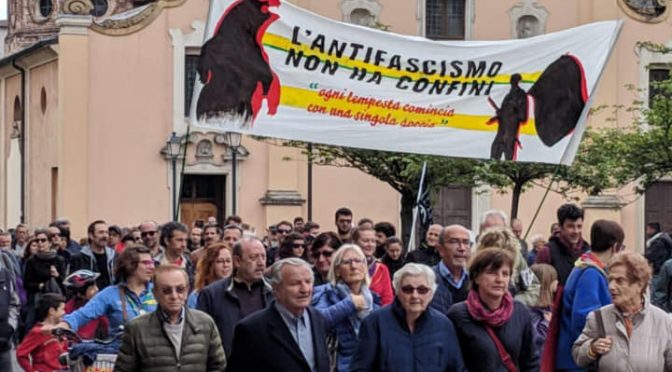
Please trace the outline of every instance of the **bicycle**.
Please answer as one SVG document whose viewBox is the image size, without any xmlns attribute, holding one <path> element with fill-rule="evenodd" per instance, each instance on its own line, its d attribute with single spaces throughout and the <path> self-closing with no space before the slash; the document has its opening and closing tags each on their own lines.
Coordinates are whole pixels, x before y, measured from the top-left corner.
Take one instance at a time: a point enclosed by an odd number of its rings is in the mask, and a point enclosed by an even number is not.
<svg viewBox="0 0 672 372">
<path fill-rule="evenodd" d="M 61 355 L 61 364 L 68 365 L 68 369 L 59 372 L 112 372 L 117 358 L 116 350 L 118 350 L 121 335 L 124 331 L 120 331 L 112 337 L 107 339 L 83 339 L 75 332 L 71 330 L 63 328 L 55 328 L 50 332 L 57 337 L 65 337 L 68 342 L 68 351 Z M 94 356 L 91 355 L 96 348 L 111 352 L 96 352 Z M 88 348 L 92 350 L 87 353 Z"/>
</svg>

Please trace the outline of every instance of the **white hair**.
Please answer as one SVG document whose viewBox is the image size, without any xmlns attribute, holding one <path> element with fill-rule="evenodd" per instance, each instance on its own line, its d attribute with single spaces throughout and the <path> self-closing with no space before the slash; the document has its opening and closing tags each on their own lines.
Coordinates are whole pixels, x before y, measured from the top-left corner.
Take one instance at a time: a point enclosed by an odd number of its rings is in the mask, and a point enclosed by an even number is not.
<svg viewBox="0 0 672 372">
<path fill-rule="evenodd" d="M 433 270 L 428 266 L 423 264 L 413 263 L 407 263 L 393 275 L 393 286 L 395 290 L 395 294 L 398 294 L 401 290 L 402 283 L 404 278 L 408 276 L 424 276 L 431 291 L 431 296 L 433 297 L 437 287 L 436 276 Z"/>
<path fill-rule="evenodd" d="M 541 234 L 537 234 L 533 236 L 532 236 L 531 240 L 531 244 L 535 244 L 538 241 L 546 241 L 545 237 Z"/>
<path fill-rule="evenodd" d="M 484 213 L 481 220 L 481 224 L 484 225 L 487 221 L 489 217 L 493 216 L 498 217 L 502 219 L 504 223 L 504 226 L 508 226 L 508 219 L 507 215 L 504 211 L 495 209 L 491 210 L 489 210 Z"/>
<path fill-rule="evenodd" d="M 305 267 L 308 271 L 312 273 L 312 269 L 310 265 L 304 260 L 300 258 L 296 257 L 291 257 L 276 261 L 271 267 L 270 279 L 271 285 L 280 284 L 282 281 L 282 277 L 281 272 L 283 267 L 287 265 L 294 266 Z"/>
</svg>

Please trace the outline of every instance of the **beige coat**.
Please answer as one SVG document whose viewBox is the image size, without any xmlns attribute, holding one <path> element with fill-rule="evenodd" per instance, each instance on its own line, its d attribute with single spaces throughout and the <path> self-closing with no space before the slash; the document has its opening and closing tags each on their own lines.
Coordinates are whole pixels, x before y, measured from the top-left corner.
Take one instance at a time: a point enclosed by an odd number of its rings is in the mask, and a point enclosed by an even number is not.
<svg viewBox="0 0 672 372">
<path fill-rule="evenodd" d="M 643 310 L 633 318 L 633 325 L 632 338 L 628 338 L 623 318 L 619 311 L 612 305 L 601 307 L 606 335 L 611 337 L 613 341 L 611 350 L 600 357 L 598 371 L 646 372 L 653 371 L 672 371 L 672 318 L 663 311 L 647 302 Z M 580 367 L 588 367 L 595 361 L 588 356 L 588 351 L 591 344 L 598 336 L 598 329 L 594 311 L 587 316 L 587 321 L 582 333 L 573 345 L 572 354 L 575 361 Z"/>
</svg>

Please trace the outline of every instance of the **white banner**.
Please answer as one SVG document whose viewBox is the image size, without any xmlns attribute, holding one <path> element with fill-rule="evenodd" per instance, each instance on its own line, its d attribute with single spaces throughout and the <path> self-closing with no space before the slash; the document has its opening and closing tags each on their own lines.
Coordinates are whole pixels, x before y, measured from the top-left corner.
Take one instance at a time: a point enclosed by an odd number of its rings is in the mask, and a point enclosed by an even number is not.
<svg viewBox="0 0 672 372">
<path fill-rule="evenodd" d="M 279 0 L 213 0 L 198 72 L 201 80 L 196 82 L 191 120 L 195 127 L 206 130 L 229 131 L 317 143 L 391 151 L 459 157 L 508 159 L 521 161 L 570 164 L 573 159 L 581 137 L 591 99 L 623 21 L 604 21 L 522 40 L 441 42 L 396 34 L 339 22 L 319 16 Z"/>
</svg>

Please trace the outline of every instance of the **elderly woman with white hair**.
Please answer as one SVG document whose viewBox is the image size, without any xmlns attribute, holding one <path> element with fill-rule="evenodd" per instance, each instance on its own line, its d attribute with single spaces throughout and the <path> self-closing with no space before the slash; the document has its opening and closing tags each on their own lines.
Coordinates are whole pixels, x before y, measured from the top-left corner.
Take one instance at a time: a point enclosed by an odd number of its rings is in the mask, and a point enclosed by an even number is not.
<svg viewBox="0 0 672 372">
<path fill-rule="evenodd" d="M 371 313 L 362 323 L 356 352 L 349 371 L 466 371 L 455 328 L 450 320 L 438 311 L 428 307 L 436 289 L 435 273 L 430 267 L 421 264 L 409 263 L 395 273 L 393 281 L 396 296 L 393 304 Z"/>
<path fill-rule="evenodd" d="M 359 246 L 352 244 L 345 244 L 338 249 L 332 257 L 328 278 L 329 283 L 318 287 L 314 289 L 312 306 L 320 312 L 325 319 L 326 328 L 330 335 L 330 352 L 335 353 L 335 363 L 337 372 L 348 371 L 351 359 L 355 351 L 361 322 L 371 311 L 377 308 L 380 301 L 379 297 L 369 289 L 370 281 L 366 257 Z"/>
</svg>

